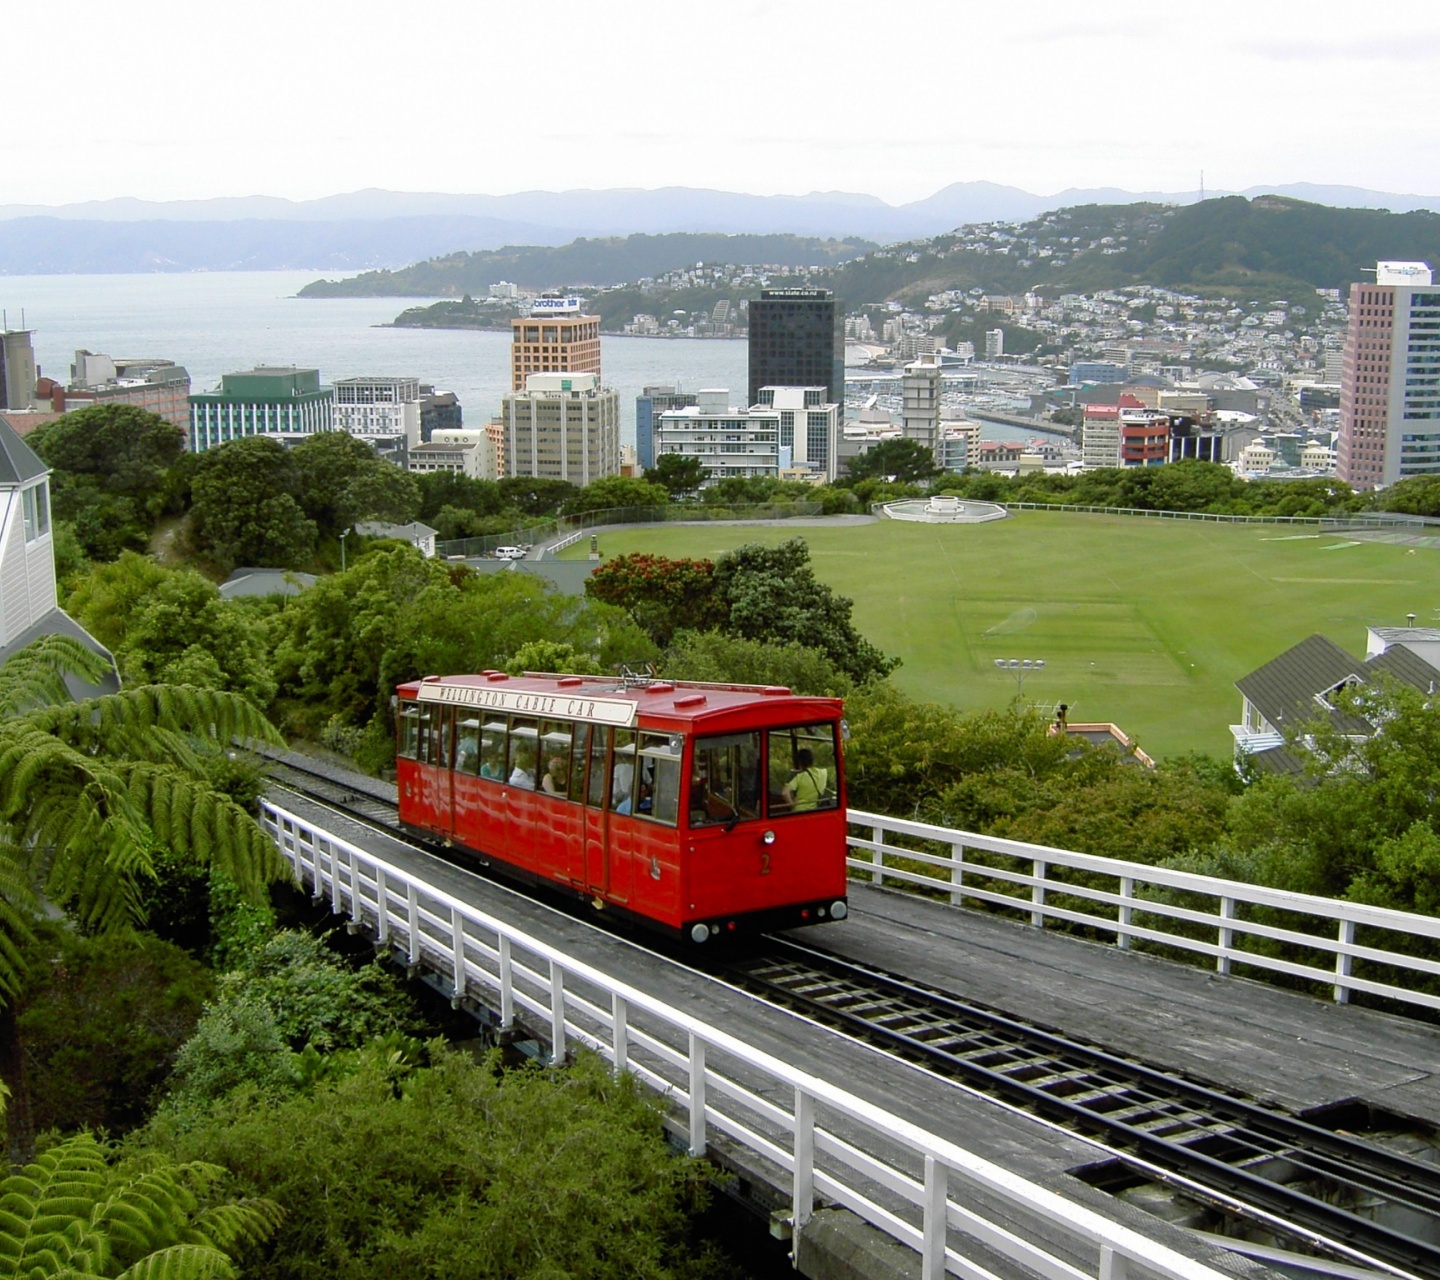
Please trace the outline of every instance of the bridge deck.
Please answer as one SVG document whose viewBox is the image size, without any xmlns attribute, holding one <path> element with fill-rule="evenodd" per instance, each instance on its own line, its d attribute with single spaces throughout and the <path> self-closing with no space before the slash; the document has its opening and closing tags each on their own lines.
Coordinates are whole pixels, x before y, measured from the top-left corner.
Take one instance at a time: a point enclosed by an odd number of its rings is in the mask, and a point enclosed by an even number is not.
<svg viewBox="0 0 1440 1280">
<path fill-rule="evenodd" d="M 1239 1090 L 1298 1113 L 1356 1100 L 1391 1113 L 1440 1125 L 1440 1027 L 1282 989 L 1260 982 L 1191 967 L 887 890 L 852 884 L 852 918 L 840 926 L 814 931 L 809 937 L 841 955 L 893 971 L 1063 1033 L 1210 1083 Z"/>
</svg>

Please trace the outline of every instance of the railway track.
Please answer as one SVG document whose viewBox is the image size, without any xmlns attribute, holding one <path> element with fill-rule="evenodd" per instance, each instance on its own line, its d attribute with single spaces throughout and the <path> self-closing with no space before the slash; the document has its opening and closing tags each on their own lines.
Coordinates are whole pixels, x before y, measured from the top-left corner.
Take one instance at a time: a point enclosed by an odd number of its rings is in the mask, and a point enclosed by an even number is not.
<svg viewBox="0 0 1440 1280">
<path fill-rule="evenodd" d="M 1440 1168 L 1261 1105 L 1069 1039 L 902 978 L 868 969 L 806 946 L 779 940 L 767 953 L 728 965 L 723 976 L 745 990 L 1070 1130 L 1099 1140 L 1136 1179 L 1168 1181 L 1226 1213 L 1250 1219 L 1305 1246 L 1369 1264 L 1379 1259 L 1403 1274 L 1440 1277 Z"/>
<path fill-rule="evenodd" d="M 876 971 L 794 942 L 770 938 L 762 953 L 738 955 L 709 971 L 756 996 L 1096 1142 L 1104 1150 L 1089 1179 L 1098 1187 L 1159 1180 L 1227 1216 L 1254 1224 L 1291 1247 L 1397 1276 L 1440 1278 L 1440 1168 L 1257 1103 L 1060 1036 L 896 975 Z M 394 787 L 290 753 L 271 754 L 273 781 L 393 834 L 398 823 Z"/>
</svg>

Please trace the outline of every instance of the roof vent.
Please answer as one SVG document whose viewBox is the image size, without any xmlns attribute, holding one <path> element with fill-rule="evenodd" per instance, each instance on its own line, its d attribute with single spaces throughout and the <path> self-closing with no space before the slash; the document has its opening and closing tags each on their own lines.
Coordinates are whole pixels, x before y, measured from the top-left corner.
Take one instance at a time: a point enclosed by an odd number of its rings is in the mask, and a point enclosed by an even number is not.
<svg viewBox="0 0 1440 1280">
<path fill-rule="evenodd" d="M 485 673 L 487 680 L 492 681 L 504 681 L 510 678 L 507 672 L 495 671 L 490 671 Z"/>
<path fill-rule="evenodd" d="M 574 687 L 584 684 L 583 678 L 576 676 L 567 676 L 559 679 L 556 683 L 561 687 Z"/>
<path fill-rule="evenodd" d="M 782 686 L 767 686 L 762 690 L 763 696 L 789 696 L 791 691 L 788 687 Z"/>
<path fill-rule="evenodd" d="M 705 694 L 693 694 L 675 699 L 673 705 L 677 708 L 681 708 L 698 706 L 706 704 L 707 698 Z"/>
</svg>

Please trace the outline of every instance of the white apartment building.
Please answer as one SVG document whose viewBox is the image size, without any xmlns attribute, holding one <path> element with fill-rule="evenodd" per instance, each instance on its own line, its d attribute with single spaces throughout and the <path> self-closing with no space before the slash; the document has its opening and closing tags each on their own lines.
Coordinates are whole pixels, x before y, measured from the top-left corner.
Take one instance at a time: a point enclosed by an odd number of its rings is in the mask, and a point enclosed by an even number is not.
<svg viewBox="0 0 1440 1280">
<path fill-rule="evenodd" d="M 561 479 L 582 487 L 601 478 L 620 474 L 619 392 L 600 386 L 597 372 L 564 373 L 532 373 L 525 378 L 525 390 L 507 394 L 502 403 L 499 451 L 503 451 L 506 475 Z"/>
<path fill-rule="evenodd" d="M 698 391 L 695 405 L 663 411 L 654 423 L 654 453 L 656 460 L 667 453 L 698 459 L 708 473 L 702 487 L 709 487 L 727 478 L 774 478 L 793 462 L 790 454 L 779 446 L 781 410 L 766 405 L 740 409 L 731 405 L 729 389 L 709 389 Z"/>
<path fill-rule="evenodd" d="M 344 431 L 373 445 L 392 447 L 402 444 L 408 448 L 420 444 L 420 384 L 417 378 L 389 377 L 358 377 L 336 380 L 333 385 L 334 395 L 333 421 L 335 429 Z"/>
<path fill-rule="evenodd" d="M 844 405 L 826 400 L 827 389 L 822 386 L 800 387 L 765 386 L 759 389 L 759 408 L 774 408 L 779 414 L 778 443 L 783 460 L 788 450 L 789 462 L 782 461 L 782 466 L 806 468 L 828 482 L 837 478 L 839 461 L 839 441 Z"/>
</svg>

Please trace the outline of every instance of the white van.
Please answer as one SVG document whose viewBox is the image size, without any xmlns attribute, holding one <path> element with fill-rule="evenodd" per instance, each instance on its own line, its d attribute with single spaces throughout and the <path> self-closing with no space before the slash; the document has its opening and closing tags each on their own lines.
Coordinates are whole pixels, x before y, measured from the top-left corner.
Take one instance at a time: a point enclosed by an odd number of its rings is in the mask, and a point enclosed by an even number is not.
<svg viewBox="0 0 1440 1280">
<path fill-rule="evenodd" d="M 525 558 L 527 553 L 525 547 L 515 546 L 499 546 L 493 552 L 494 558 L 509 560 L 516 560 Z"/>
</svg>

